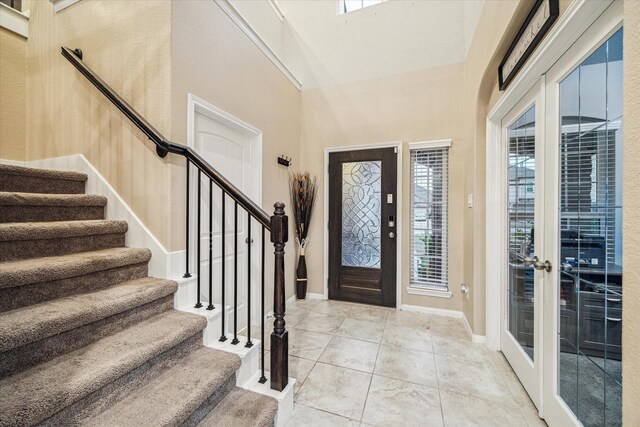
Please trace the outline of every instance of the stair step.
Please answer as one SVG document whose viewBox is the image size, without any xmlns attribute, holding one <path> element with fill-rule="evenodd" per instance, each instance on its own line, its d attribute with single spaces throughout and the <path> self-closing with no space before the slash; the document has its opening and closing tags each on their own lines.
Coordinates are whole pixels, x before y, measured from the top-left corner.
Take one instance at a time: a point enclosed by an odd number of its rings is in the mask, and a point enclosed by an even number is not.
<svg viewBox="0 0 640 427">
<path fill-rule="evenodd" d="M 0 426 L 19 426 L 36 424 L 49 418 L 73 404 L 77 409 L 85 398 L 88 405 L 94 403 L 97 392 L 142 366 L 147 362 L 200 332 L 206 325 L 206 318 L 172 310 L 134 325 L 120 332 L 102 339 L 77 350 L 0 381 Z"/>
<path fill-rule="evenodd" d="M 0 192 L 0 223 L 15 222 L 71 221 L 76 220 L 87 220 L 104 219 L 104 208 L 108 200 L 103 196 L 79 194 L 44 194 L 13 192 Z"/>
<path fill-rule="evenodd" d="M 149 277 L 126 282 L 99 291 L 66 297 L 40 304 L 32 305 L 0 314 L 0 352 L 5 352 L 12 349 L 86 325 L 119 313 L 129 310 L 174 293 L 177 289 L 177 283 L 173 281 L 153 278 Z"/>
<path fill-rule="evenodd" d="M 244 389 L 236 387 L 198 424 L 198 427 L 272 427 L 278 410 L 278 404 L 276 399 Z"/>
<path fill-rule="evenodd" d="M 150 250 L 123 247 L 58 256 L 4 262 L 0 263 L 0 311 L 5 311 L 74 294 L 93 291 L 118 283 L 147 276 L 147 264 L 151 257 Z"/>
<path fill-rule="evenodd" d="M 86 221 L 31 222 L 9 223 L 0 224 L 0 261 L 60 255 L 85 251 L 91 251 L 124 246 L 125 242 L 125 234 L 128 229 L 127 221 L 93 220 Z"/>
<path fill-rule="evenodd" d="M 235 387 L 235 371 L 240 367 L 240 360 L 238 356 L 228 353 L 203 347 L 186 356 L 175 365 L 147 384 L 98 415 L 82 421 L 80 424 L 94 427 L 103 426 L 172 426 L 179 425 L 187 420 L 193 421 L 193 413 L 198 419 L 206 414 L 200 408 L 214 406 L 227 395 L 229 391 Z"/>
<path fill-rule="evenodd" d="M 131 264 L 147 262 L 151 259 L 151 250 L 144 248 L 131 248 L 123 247 L 65 255 L 5 262 L 0 264 L 0 288 L 13 287 L 62 279 Z"/>
<path fill-rule="evenodd" d="M 32 168 L 8 165 L 0 165 L 0 191 L 32 193 L 67 194 L 81 194 L 85 192 L 85 184 L 87 180 L 87 175 L 82 173 L 44 169 Z"/>
</svg>

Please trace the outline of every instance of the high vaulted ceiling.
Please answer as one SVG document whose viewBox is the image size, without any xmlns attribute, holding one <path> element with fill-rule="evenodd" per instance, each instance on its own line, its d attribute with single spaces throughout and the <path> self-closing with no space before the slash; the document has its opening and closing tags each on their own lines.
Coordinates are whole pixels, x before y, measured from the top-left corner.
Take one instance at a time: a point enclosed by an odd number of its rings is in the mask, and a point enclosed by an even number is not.
<svg viewBox="0 0 640 427">
<path fill-rule="evenodd" d="M 303 89 L 312 89 L 391 75 L 463 61 L 469 46 L 484 4 L 484 0 L 390 0 L 346 14 L 337 14 L 337 0 L 275 0 L 276 8 L 264 0 L 229 0 L 230 4 L 237 10 L 301 84 Z M 281 21 L 274 9 L 279 9 L 285 17 Z"/>
</svg>

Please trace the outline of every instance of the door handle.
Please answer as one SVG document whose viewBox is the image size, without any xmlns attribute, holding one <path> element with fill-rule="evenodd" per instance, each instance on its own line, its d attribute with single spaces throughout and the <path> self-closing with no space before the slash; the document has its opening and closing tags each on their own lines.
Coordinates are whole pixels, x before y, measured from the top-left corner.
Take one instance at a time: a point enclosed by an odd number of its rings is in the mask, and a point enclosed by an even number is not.
<svg viewBox="0 0 640 427">
<path fill-rule="evenodd" d="M 388 236 L 392 239 L 395 238 L 395 233 L 393 232 L 389 232 Z"/>
<path fill-rule="evenodd" d="M 535 269 L 539 270 L 543 270 L 547 272 L 551 272 L 552 270 L 552 264 L 547 260 L 543 262 L 538 260 L 533 264 Z"/>
<path fill-rule="evenodd" d="M 543 262 L 539 260 L 537 256 L 533 256 L 535 257 L 525 257 L 523 261 L 524 265 L 527 266 L 533 265 L 535 269 L 539 270 L 543 270 L 547 272 L 551 272 L 552 270 L 552 264 L 547 260 Z"/>
<path fill-rule="evenodd" d="M 248 244 L 253 244 L 254 240 L 253 237 L 249 242 L 249 238 L 247 238 L 249 237 L 245 238 L 245 243 Z"/>
</svg>

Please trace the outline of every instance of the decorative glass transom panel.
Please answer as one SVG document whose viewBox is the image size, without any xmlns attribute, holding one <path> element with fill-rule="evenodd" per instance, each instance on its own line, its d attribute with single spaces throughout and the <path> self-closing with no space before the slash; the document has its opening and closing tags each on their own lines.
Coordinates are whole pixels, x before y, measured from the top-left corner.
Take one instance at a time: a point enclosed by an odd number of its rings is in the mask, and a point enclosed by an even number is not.
<svg viewBox="0 0 640 427">
<path fill-rule="evenodd" d="M 381 248 L 381 161 L 366 161 L 364 162 L 345 162 L 342 166 L 342 264 L 346 266 L 376 268 L 380 268 Z"/>
</svg>

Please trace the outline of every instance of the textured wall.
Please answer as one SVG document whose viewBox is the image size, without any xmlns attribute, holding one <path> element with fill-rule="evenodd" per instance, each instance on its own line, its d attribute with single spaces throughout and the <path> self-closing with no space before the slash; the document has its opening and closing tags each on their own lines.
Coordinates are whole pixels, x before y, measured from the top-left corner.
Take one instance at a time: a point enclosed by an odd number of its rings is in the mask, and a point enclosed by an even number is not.
<svg viewBox="0 0 640 427">
<path fill-rule="evenodd" d="M 325 148 L 391 142 L 405 142 L 403 149 L 403 253 L 409 255 L 409 150 L 407 142 L 446 139 L 454 140 L 450 151 L 449 236 L 449 284 L 454 296 L 450 299 L 411 295 L 405 293 L 410 277 L 408 256 L 404 257 L 402 267 L 402 282 L 396 285 L 402 288 L 402 303 L 458 310 L 463 307 L 459 291 L 462 268 L 462 228 L 464 147 L 462 143 L 462 89 L 463 67 L 461 63 L 322 89 L 304 91 L 302 95 L 303 122 L 302 155 L 304 168 L 317 175 L 320 180 L 319 205 L 315 213 L 316 220 L 312 223 L 307 260 L 310 292 L 322 293 L 324 288 L 323 279 L 324 254 L 323 249 L 323 228 L 327 220 L 323 215 L 323 157 Z"/>
<path fill-rule="evenodd" d="M 170 1 L 128 1 L 112 0 L 107 2 L 97 1 L 82 1 L 56 14 L 49 1 L 28 1 L 24 8 L 31 11 L 30 34 L 27 47 L 27 160 L 32 160 L 81 153 L 98 169 L 165 247 L 169 241 L 169 165 L 155 155 L 155 149 L 145 136 L 140 132 L 60 54 L 60 47 L 82 48 L 85 62 L 159 130 L 168 135 L 170 131 Z"/>
<path fill-rule="evenodd" d="M 26 39 L 3 28 L 0 28 L 0 150 L 0 159 L 23 161 L 26 159 Z"/>
<path fill-rule="evenodd" d="M 624 121 L 623 148 L 624 155 L 623 172 L 623 260 L 624 270 L 623 345 L 623 426 L 640 426 L 640 265 L 638 261 L 640 257 L 640 121 L 640 62 L 640 4 L 633 0 L 627 0 L 624 4 Z"/>
<path fill-rule="evenodd" d="M 187 94 L 191 93 L 263 131 L 262 197 L 263 209 L 272 214 L 274 201 L 285 202 L 292 226 L 288 187 L 288 172 L 299 169 L 301 94 L 290 82 L 226 15 L 213 1 L 181 1 L 172 3 L 172 88 L 172 140 L 186 144 L 187 130 Z M 184 224 L 184 160 L 172 165 L 173 171 L 172 228 L 170 248 L 179 249 L 184 248 L 184 228 L 175 224 Z M 289 241 L 286 248 L 286 262 L 287 296 L 292 295 L 296 253 L 293 230 L 290 226 Z M 277 155 L 285 154 L 293 159 L 293 167 L 286 168 L 276 163 Z M 267 256 L 268 266 L 273 264 L 273 256 Z M 266 277 L 272 277 L 270 270 Z M 267 248 L 268 255 L 273 252 Z"/>
</svg>

